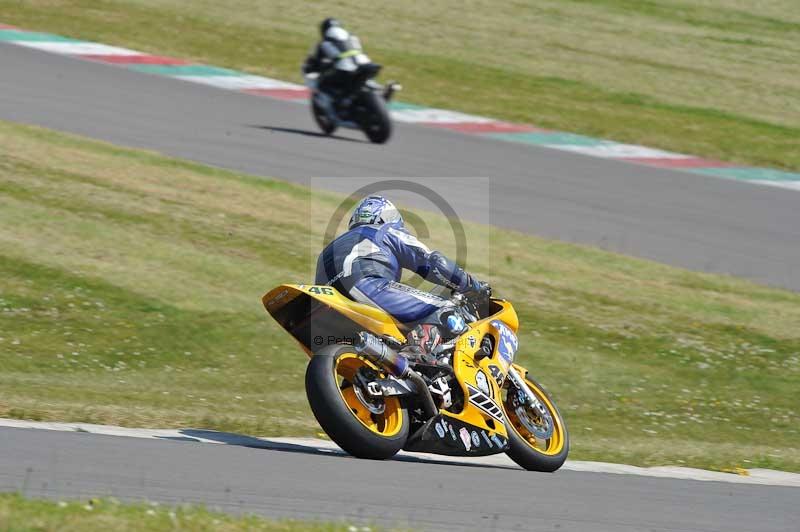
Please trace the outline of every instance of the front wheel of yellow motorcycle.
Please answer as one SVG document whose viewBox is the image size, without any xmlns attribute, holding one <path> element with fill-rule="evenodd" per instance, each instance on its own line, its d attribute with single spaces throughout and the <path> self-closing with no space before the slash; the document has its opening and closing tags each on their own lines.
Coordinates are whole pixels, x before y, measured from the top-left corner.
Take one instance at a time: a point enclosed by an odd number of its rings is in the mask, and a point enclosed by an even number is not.
<svg viewBox="0 0 800 532">
<path fill-rule="evenodd" d="M 380 369 L 369 361 L 357 355 L 351 346 L 329 346 L 319 351 L 312 357 L 306 370 L 305 387 L 311 409 L 323 430 L 343 449 L 353 456 L 370 459 L 386 459 L 397 453 L 404 445 L 408 436 L 410 423 L 408 412 L 396 397 L 385 397 L 372 394 L 363 384 L 386 376 Z"/>
<path fill-rule="evenodd" d="M 526 470 L 546 472 L 553 472 L 560 468 L 566 460 L 569 450 L 569 438 L 565 422 L 553 400 L 537 381 L 525 376 L 525 382 L 538 400 L 538 404 L 531 405 L 520 391 L 507 381 L 503 391 L 503 404 L 507 420 L 507 430 L 509 438 L 509 448 L 506 454 Z"/>
</svg>

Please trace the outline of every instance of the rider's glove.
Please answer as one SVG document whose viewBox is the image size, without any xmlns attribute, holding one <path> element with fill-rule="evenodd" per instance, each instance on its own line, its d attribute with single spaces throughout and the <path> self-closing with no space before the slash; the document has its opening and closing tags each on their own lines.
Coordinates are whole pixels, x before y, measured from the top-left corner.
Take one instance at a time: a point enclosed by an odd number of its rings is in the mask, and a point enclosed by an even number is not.
<svg viewBox="0 0 800 532">
<path fill-rule="evenodd" d="M 490 286 L 487 282 L 482 282 L 470 275 L 468 281 L 467 288 L 463 292 L 465 295 L 482 299 L 491 297 L 492 291 Z"/>
</svg>

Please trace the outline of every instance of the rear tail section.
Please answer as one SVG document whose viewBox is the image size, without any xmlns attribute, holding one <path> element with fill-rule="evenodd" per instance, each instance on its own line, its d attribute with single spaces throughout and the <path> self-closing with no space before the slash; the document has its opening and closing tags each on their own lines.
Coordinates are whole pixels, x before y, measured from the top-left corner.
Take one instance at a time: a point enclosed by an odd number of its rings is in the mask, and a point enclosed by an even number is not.
<svg viewBox="0 0 800 532">
<path fill-rule="evenodd" d="M 352 345 L 358 341 L 358 334 L 365 330 L 379 336 L 389 335 L 403 342 L 404 337 L 394 320 L 385 312 L 375 307 L 355 302 L 345 297 L 332 287 L 309 285 L 292 285 L 286 284 L 277 287 L 263 296 L 262 303 L 269 314 L 288 332 L 298 341 L 309 357 L 327 345 L 342 344 Z"/>
</svg>

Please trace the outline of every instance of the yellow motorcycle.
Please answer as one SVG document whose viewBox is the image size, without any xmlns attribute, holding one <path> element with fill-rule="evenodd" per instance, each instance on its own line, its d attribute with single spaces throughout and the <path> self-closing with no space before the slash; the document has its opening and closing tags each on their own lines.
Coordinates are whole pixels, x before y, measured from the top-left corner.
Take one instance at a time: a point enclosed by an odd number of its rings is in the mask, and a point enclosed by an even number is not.
<svg viewBox="0 0 800 532">
<path fill-rule="evenodd" d="M 330 286 L 284 284 L 262 296 L 263 307 L 300 345 L 311 358 L 306 370 L 305 385 L 310 407 L 320 425 L 329 437 L 348 453 L 359 458 L 386 459 L 402 450 L 457 456 L 482 456 L 504 452 L 526 470 L 553 472 L 566 461 L 569 445 L 567 426 L 550 396 L 523 368 L 513 362 L 518 346 L 518 317 L 510 302 L 486 296 L 480 300 L 455 294 L 451 303 L 468 320 L 464 332 L 440 345 L 436 354 L 444 363 L 415 363 L 399 353 L 405 343 L 404 326 L 379 308 L 352 301 Z"/>
</svg>

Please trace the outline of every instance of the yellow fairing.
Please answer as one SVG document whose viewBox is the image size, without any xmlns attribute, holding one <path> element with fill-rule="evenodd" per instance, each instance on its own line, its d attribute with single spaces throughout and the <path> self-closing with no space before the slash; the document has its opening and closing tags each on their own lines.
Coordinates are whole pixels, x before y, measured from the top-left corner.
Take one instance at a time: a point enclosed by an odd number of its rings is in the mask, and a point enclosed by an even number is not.
<svg viewBox="0 0 800 532">
<path fill-rule="evenodd" d="M 393 318 L 381 309 L 350 300 L 333 288 L 328 286 L 283 284 L 263 295 L 262 302 L 267 312 L 299 342 L 307 354 L 311 355 L 322 347 L 333 344 L 352 344 L 359 331 L 366 330 L 378 335 L 389 335 L 403 341 L 404 337 Z"/>
<path fill-rule="evenodd" d="M 332 287 L 325 286 L 284 284 L 263 295 L 262 301 L 266 309 L 280 325 L 293 335 L 309 356 L 326 345 L 337 344 L 352 344 L 359 331 L 366 330 L 379 336 L 387 334 L 404 342 L 405 337 L 392 317 L 381 309 L 355 302 L 345 297 Z M 496 344 L 500 336 L 490 322 L 499 319 L 516 333 L 519 324 L 517 315 L 510 303 L 500 300 L 494 300 L 495 312 L 489 317 L 471 324 L 469 330 L 460 337 L 454 352 L 453 367 L 464 396 L 464 408 L 457 413 L 442 410 L 441 414 L 484 429 L 491 435 L 507 436 L 501 396 L 501 385 L 509 366 L 495 353 L 476 362 L 475 355 L 480 349 L 481 339 L 487 334 L 493 336 Z M 480 390 L 478 373 L 483 373 L 489 394 L 476 394 L 475 390 Z M 470 397 L 478 397 L 477 401 L 470 401 Z M 483 408 L 477 406 L 476 402 L 482 404 Z"/>
<path fill-rule="evenodd" d="M 443 414 L 485 429 L 491 434 L 507 437 L 500 384 L 505 377 L 508 367 L 495 351 L 491 357 L 485 357 L 476 362 L 475 355 L 480 349 L 481 339 L 487 334 L 495 337 L 495 345 L 500 336 L 491 324 L 492 320 L 500 320 L 516 333 L 519 324 L 517 315 L 510 303 L 499 300 L 494 300 L 499 309 L 491 316 L 471 324 L 469 330 L 460 337 L 454 353 L 453 367 L 465 398 L 463 411 L 456 414 L 444 411 Z M 482 402 L 487 408 L 479 408 L 470 398 L 478 387 L 478 372 L 484 373 L 489 389 L 488 399 L 492 403 Z"/>
</svg>

